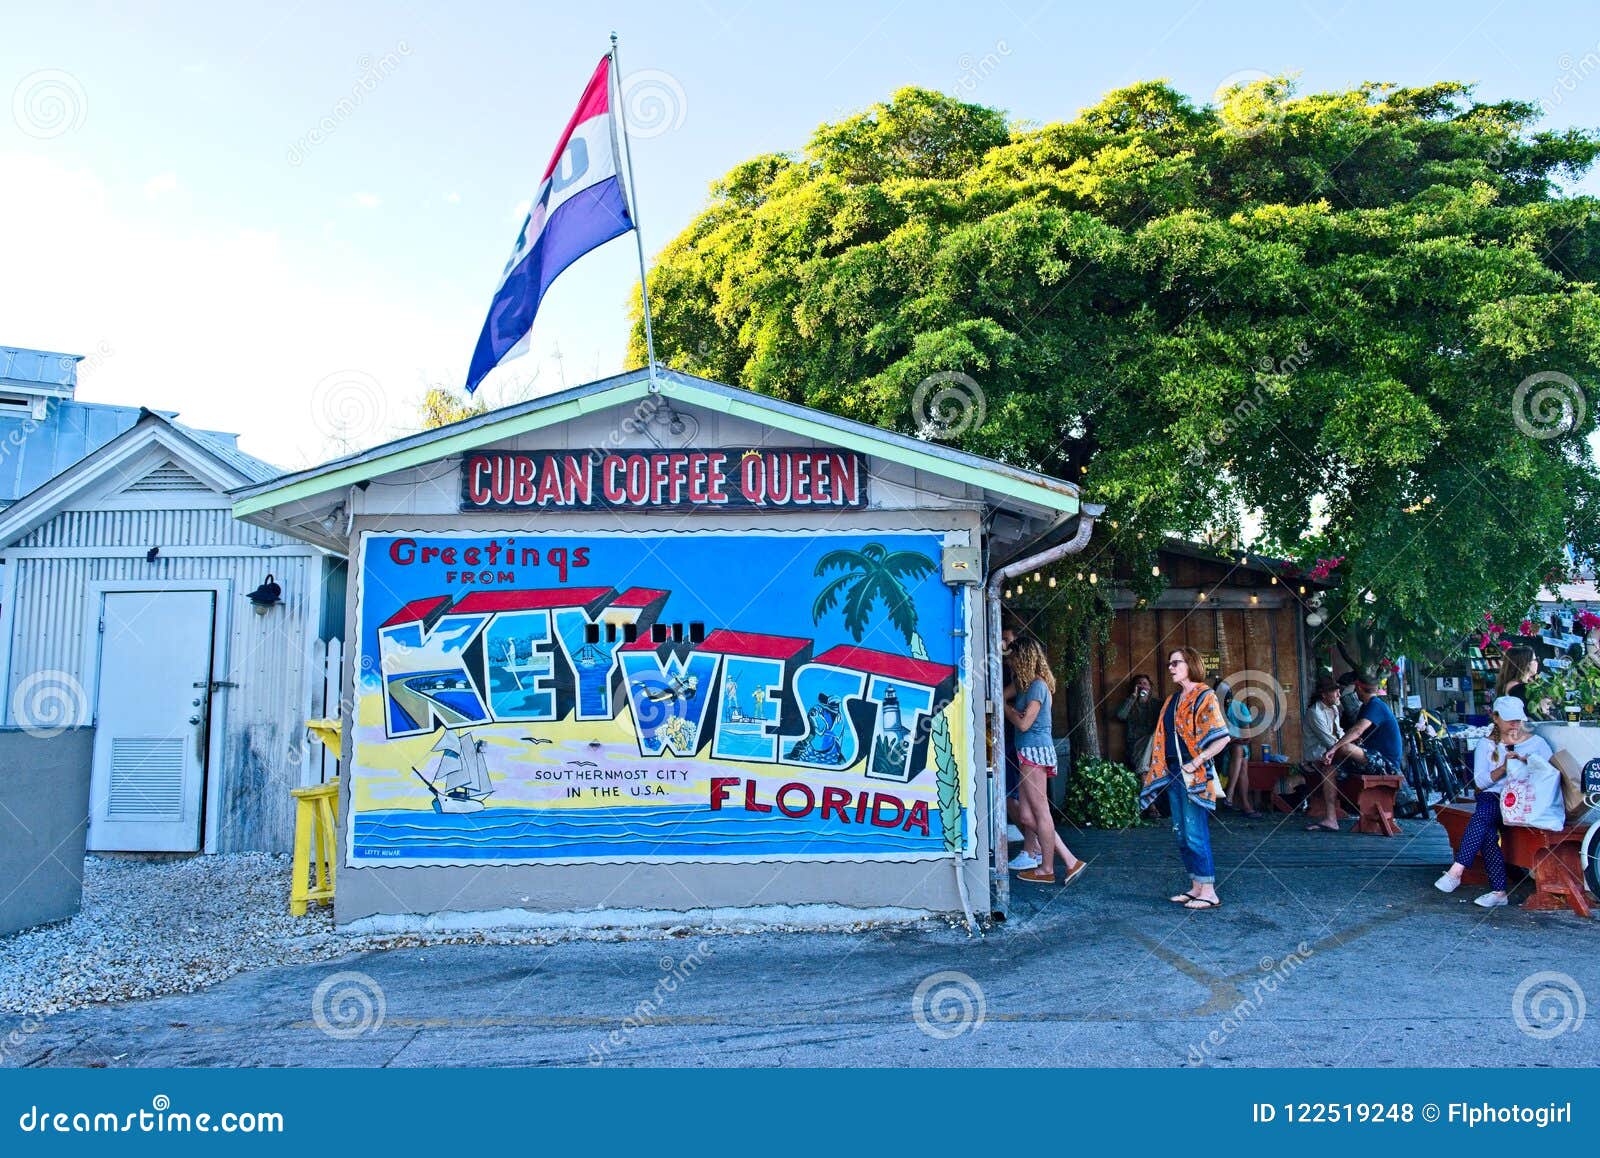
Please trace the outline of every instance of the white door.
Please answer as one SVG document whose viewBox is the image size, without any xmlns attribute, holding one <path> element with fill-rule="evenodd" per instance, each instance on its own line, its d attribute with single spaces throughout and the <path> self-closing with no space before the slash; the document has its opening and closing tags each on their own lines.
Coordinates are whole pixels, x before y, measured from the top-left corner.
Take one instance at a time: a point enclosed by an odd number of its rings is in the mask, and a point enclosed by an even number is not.
<svg viewBox="0 0 1600 1158">
<path fill-rule="evenodd" d="M 207 748 L 207 715 L 213 639 L 214 593 L 206 591 L 106 592 L 103 597 L 94 761 L 88 848 L 99 850 L 142 851 L 199 851 Z"/>
</svg>

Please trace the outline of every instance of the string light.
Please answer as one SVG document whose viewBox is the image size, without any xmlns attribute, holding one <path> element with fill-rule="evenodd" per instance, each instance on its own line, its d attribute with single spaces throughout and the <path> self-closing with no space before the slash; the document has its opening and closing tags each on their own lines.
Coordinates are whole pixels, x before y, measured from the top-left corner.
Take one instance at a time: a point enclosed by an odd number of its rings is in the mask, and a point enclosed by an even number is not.
<svg viewBox="0 0 1600 1158">
<path fill-rule="evenodd" d="M 1206 593 L 1203 591 L 1197 593 L 1197 601 L 1202 602 L 1206 601 Z"/>
<path fill-rule="evenodd" d="M 1052 575 L 1048 581 L 1048 586 L 1053 589 L 1057 586 L 1057 582 L 1056 577 Z"/>
<path fill-rule="evenodd" d="M 1151 570 L 1151 575 L 1154 577 L 1159 577 L 1161 573 L 1160 566 L 1158 565 L 1152 565 Z"/>
<path fill-rule="evenodd" d="M 1097 573 L 1091 572 L 1088 577 L 1089 582 L 1092 586 L 1097 583 Z"/>
<path fill-rule="evenodd" d="M 1307 594 L 1307 589 L 1304 585 L 1300 585 L 1298 589 L 1298 594 L 1303 596 Z"/>
<path fill-rule="evenodd" d="M 1274 575 L 1270 577 L 1270 585 L 1278 585 L 1278 577 Z"/>
<path fill-rule="evenodd" d="M 1036 571 L 1033 575 L 1033 581 L 1037 583 L 1041 581 L 1041 574 Z"/>
<path fill-rule="evenodd" d="M 1250 604 L 1255 605 L 1259 603 L 1259 596 L 1255 593 L 1251 593 L 1250 598 Z"/>
</svg>

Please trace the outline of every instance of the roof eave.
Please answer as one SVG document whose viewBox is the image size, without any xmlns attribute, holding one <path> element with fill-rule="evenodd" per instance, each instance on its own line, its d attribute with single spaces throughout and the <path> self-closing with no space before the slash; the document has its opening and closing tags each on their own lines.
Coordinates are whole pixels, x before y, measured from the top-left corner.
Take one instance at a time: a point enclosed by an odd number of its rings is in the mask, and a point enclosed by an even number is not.
<svg viewBox="0 0 1600 1158">
<path fill-rule="evenodd" d="M 419 434 L 311 469 L 233 490 L 234 515 L 243 518 L 407 469 L 647 396 L 657 386 L 643 369 L 563 392 L 498 415 L 492 413 Z M 1080 510 L 1079 491 L 1074 484 L 878 429 L 860 423 L 669 370 L 659 370 L 660 382 L 683 391 L 685 403 L 767 425 L 959 481 L 1064 516 Z"/>
</svg>

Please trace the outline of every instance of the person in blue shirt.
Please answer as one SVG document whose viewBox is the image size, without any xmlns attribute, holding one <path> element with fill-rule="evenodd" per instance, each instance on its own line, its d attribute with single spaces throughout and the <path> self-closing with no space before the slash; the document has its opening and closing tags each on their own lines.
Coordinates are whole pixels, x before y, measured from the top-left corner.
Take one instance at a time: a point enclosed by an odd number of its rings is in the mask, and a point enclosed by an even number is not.
<svg viewBox="0 0 1600 1158">
<path fill-rule="evenodd" d="M 1383 699 L 1384 681 L 1382 677 L 1364 671 L 1358 675 L 1354 685 L 1360 706 L 1355 720 L 1324 755 L 1319 763 L 1323 774 L 1321 789 L 1325 807 L 1324 820 L 1307 827 L 1309 831 L 1338 831 L 1336 777 L 1356 774 L 1401 775 L 1401 735 L 1396 717 Z"/>
</svg>

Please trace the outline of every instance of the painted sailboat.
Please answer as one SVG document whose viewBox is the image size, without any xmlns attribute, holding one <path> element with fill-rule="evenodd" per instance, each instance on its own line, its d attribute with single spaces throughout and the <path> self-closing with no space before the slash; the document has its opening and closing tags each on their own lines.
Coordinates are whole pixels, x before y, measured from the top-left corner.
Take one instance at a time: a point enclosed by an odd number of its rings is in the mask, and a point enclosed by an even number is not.
<svg viewBox="0 0 1600 1158">
<path fill-rule="evenodd" d="M 436 812 L 455 814 L 481 811 L 485 806 L 485 799 L 494 792 L 482 752 L 484 743 L 471 736 L 445 730 L 431 751 L 440 754 L 429 775 L 416 768 L 412 769 L 433 794 L 433 807 Z"/>
</svg>

